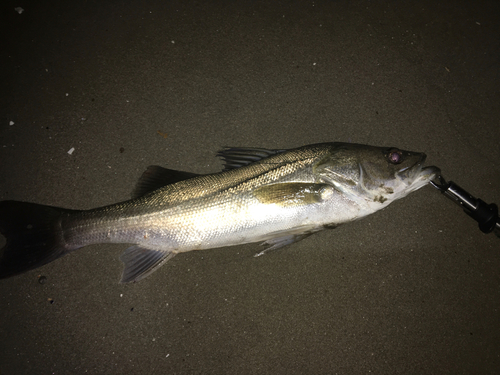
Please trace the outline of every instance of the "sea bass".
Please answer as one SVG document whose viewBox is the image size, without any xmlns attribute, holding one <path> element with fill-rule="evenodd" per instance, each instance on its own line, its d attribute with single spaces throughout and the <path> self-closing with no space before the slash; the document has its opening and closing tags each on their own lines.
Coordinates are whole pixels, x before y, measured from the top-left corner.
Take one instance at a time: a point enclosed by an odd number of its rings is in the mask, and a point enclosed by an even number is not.
<svg viewBox="0 0 500 375">
<path fill-rule="evenodd" d="M 0 201 L 0 232 L 7 238 L 0 264 L 0 278 L 6 278 L 39 267 L 84 246 L 101 243 L 134 243 L 120 257 L 125 266 L 121 279 L 122 283 L 138 281 L 149 275 L 178 253 L 257 242 L 261 242 L 271 250 L 299 241 L 316 232 L 362 218 L 379 210 L 425 185 L 440 173 L 437 167 L 422 167 L 426 154 L 405 151 L 392 147 L 387 148 L 347 143 L 322 143 L 286 150 L 272 150 L 256 148 L 225 148 L 217 154 L 225 163 L 224 172 L 202 175 L 151 166 L 144 172 L 135 189 L 131 200 L 90 210 L 75 210 L 15 201 Z"/>
</svg>

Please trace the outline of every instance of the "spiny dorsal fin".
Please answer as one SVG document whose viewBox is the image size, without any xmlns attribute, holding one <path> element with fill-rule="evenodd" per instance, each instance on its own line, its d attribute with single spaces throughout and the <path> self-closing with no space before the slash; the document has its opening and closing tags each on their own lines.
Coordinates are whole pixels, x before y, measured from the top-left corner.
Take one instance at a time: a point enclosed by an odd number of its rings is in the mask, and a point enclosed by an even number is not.
<svg viewBox="0 0 500 375">
<path fill-rule="evenodd" d="M 240 147 L 240 148 L 225 147 L 225 148 L 219 151 L 216 155 L 222 159 L 224 163 L 224 171 L 229 170 L 245 166 L 257 161 L 261 160 L 273 155 L 288 151 L 283 149 L 282 150 L 278 149 L 251 148 Z"/>
<path fill-rule="evenodd" d="M 132 194 L 132 198 L 136 198 L 156 190 L 164 186 L 199 176 L 199 174 L 174 170 L 152 165 L 147 168 L 140 178 Z"/>
</svg>

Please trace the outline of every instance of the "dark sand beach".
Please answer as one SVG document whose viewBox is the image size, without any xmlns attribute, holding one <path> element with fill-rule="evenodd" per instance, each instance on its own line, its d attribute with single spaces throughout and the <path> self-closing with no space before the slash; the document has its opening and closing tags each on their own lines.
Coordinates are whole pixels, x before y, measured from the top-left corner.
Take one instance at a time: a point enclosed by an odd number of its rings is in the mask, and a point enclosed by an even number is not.
<svg viewBox="0 0 500 375">
<path fill-rule="evenodd" d="M 500 4 L 495 1 L 161 1 L 7 2 L 2 7 L 2 80 L 0 122 L 0 200 L 18 200 L 84 210 L 128 199 L 142 172 L 151 164 L 198 173 L 214 173 L 223 165 L 214 155 L 222 146 L 247 146 L 281 149 L 322 142 L 348 142 L 395 147 L 427 153 L 427 165 L 439 165 L 445 177 L 487 202 L 500 203 Z M 252 256 L 263 248 L 256 244 L 181 254 L 146 279 L 136 284 L 118 284 L 123 267 L 118 258 L 128 245 L 92 245 L 36 270 L 0 282 L 0 374 L 495 374 L 500 372 L 500 238 L 480 232 L 475 222 L 429 185 L 367 218 L 314 236 L 258 258 Z"/>
</svg>

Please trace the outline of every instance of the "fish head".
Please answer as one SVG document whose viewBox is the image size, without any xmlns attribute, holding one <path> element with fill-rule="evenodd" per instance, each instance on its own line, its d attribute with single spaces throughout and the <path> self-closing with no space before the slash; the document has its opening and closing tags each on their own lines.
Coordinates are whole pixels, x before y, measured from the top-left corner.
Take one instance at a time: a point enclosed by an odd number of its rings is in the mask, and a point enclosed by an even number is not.
<svg viewBox="0 0 500 375">
<path fill-rule="evenodd" d="M 331 184 L 347 198 L 358 202 L 362 201 L 369 202 L 371 207 L 380 204 L 384 206 L 395 200 L 399 199 L 424 186 L 441 172 L 435 167 L 423 167 L 426 157 L 424 153 L 406 151 L 393 147 L 378 147 L 354 144 L 334 143 L 331 148 L 329 154 L 314 167 L 314 171 L 321 181 Z"/>
</svg>

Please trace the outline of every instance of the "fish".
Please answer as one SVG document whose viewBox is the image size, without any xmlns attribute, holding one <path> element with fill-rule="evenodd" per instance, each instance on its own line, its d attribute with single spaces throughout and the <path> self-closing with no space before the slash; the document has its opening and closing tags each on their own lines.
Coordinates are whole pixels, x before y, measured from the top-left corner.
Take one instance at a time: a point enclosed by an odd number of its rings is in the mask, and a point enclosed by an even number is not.
<svg viewBox="0 0 500 375">
<path fill-rule="evenodd" d="M 5 238 L 0 265 L 0 278 L 7 278 L 40 267 L 84 246 L 105 243 L 120 243 L 131 244 L 120 257 L 124 267 L 120 283 L 140 282 L 179 253 L 260 242 L 266 247 L 259 255 L 304 239 L 314 233 L 362 218 L 386 207 L 391 203 L 426 185 L 441 172 L 434 166 L 423 167 L 426 157 L 424 153 L 406 151 L 393 147 L 381 147 L 350 143 L 331 142 L 308 145 L 292 149 L 272 149 L 241 147 L 225 147 L 216 154 L 225 163 L 222 171 L 210 174 L 198 174 L 155 166 L 149 166 L 138 181 L 130 200 L 89 210 L 77 210 L 10 200 L 0 202 L 0 232 Z"/>
</svg>

